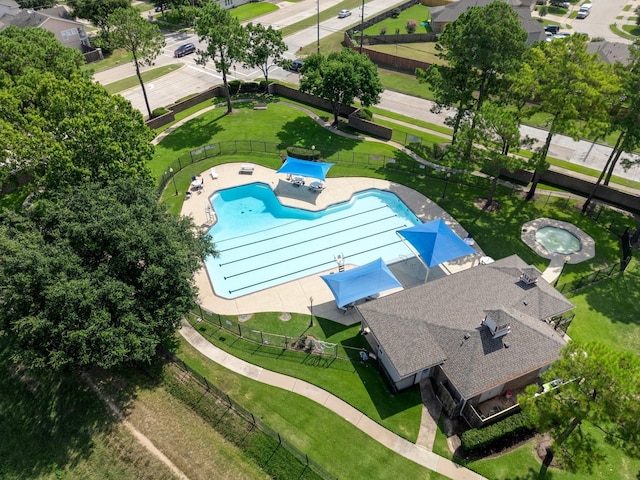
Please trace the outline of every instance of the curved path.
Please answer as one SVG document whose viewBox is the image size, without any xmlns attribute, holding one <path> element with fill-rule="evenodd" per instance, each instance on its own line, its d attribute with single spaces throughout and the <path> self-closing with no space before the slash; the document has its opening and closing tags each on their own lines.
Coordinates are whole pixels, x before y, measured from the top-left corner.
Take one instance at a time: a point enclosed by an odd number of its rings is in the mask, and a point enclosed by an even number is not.
<svg viewBox="0 0 640 480">
<path fill-rule="evenodd" d="M 186 341 L 209 359 L 236 373 L 268 385 L 284 389 L 303 396 L 329 409 L 383 445 L 406 458 L 428 469 L 455 480 L 481 480 L 485 478 L 478 474 L 407 440 L 384 428 L 344 401 L 320 388 L 304 381 L 278 373 L 267 370 L 244 361 L 233 356 L 211 344 L 203 337 L 187 322 L 183 321 L 180 333 Z"/>
</svg>

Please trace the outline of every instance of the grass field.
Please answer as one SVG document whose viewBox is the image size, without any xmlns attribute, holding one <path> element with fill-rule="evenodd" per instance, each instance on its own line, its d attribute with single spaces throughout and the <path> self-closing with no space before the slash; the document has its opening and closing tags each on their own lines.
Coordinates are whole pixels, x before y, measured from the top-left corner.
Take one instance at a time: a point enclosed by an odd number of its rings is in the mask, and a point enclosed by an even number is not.
<svg viewBox="0 0 640 480">
<path fill-rule="evenodd" d="M 365 29 L 365 35 L 377 35 L 381 34 L 381 30 L 385 29 L 387 35 L 397 34 L 395 33 L 406 34 L 406 25 L 409 20 L 413 20 L 417 22 L 417 26 L 416 33 L 427 33 L 431 31 L 429 27 L 420 26 L 421 22 L 430 20 L 429 6 L 418 4 L 400 12 L 399 16 L 395 18 L 390 17 Z"/>
<path fill-rule="evenodd" d="M 420 61 L 426 62 L 432 64 L 444 64 L 445 62 L 437 56 L 437 51 L 435 47 L 436 43 L 432 42 L 428 42 L 426 43 L 412 43 L 404 44 L 400 43 L 394 44 L 380 44 L 367 46 L 367 49 L 380 52 L 407 58 L 411 58 Z"/>
</svg>

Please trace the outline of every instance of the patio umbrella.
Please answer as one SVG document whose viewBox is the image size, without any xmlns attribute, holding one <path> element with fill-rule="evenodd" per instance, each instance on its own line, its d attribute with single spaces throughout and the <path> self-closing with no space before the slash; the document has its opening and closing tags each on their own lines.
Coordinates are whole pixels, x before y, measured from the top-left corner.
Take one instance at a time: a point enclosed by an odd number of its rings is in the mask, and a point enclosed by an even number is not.
<svg viewBox="0 0 640 480">
<path fill-rule="evenodd" d="M 454 259 L 468 255 L 478 253 L 454 232 L 442 219 L 439 218 L 430 222 L 419 224 L 415 226 L 397 231 L 397 233 L 409 242 L 418 253 L 424 262 L 429 268 Z"/>
<path fill-rule="evenodd" d="M 281 173 L 285 174 L 296 175 L 318 179 L 324 181 L 326 178 L 326 174 L 333 165 L 332 163 L 317 162 L 302 160 L 291 157 L 287 157 L 286 161 L 276 173 Z"/>
</svg>

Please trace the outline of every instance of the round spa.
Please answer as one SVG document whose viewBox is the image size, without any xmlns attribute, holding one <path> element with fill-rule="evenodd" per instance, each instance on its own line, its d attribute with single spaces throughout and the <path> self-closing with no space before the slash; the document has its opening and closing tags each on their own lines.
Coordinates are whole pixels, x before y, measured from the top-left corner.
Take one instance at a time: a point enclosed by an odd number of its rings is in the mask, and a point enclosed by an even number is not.
<svg viewBox="0 0 640 480">
<path fill-rule="evenodd" d="M 539 218 L 523 224 L 522 229 L 521 239 L 541 257 L 551 259 L 559 256 L 567 263 L 576 263 L 593 258 L 595 251 L 595 243 L 593 239 L 578 227 L 570 223 L 548 218 Z"/>
<path fill-rule="evenodd" d="M 579 239 L 573 234 L 566 229 L 553 226 L 546 226 L 535 230 L 535 238 L 536 242 L 542 245 L 546 249 L 551 252 L 563 254 L 568 254 L 576 252 L 581 249 L 581 244 Z"/>
</svg>

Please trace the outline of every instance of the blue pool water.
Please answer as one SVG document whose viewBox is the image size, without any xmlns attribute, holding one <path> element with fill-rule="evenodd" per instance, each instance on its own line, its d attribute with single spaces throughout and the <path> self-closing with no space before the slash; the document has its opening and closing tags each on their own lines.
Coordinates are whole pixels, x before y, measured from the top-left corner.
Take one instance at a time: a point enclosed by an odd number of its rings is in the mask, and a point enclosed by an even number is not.
<svg viewBox="0 0 640 480">
<path fill-rule="evenodd" d="M 234 298 L 330 269 L 337 269 L 336 256 L 342 255 L 348 264 L 362 265 L 381 257 L 387 263 L 414 255 L 395 232 L 400 229 L 415 225 L 421 222 L 396 195 L 380 190 L 368 190 L 355 194 L 351 201 L 331 206 L 324 210 L 315 212 L 281 205 L 268 184 L 255 183 L 216 192 L 211 199 L 218 221 L 209 231 L 220 254 L 219 258 L 208 258 L 205 263 L 216 294 L 225 298 Z"/>
</svg>

